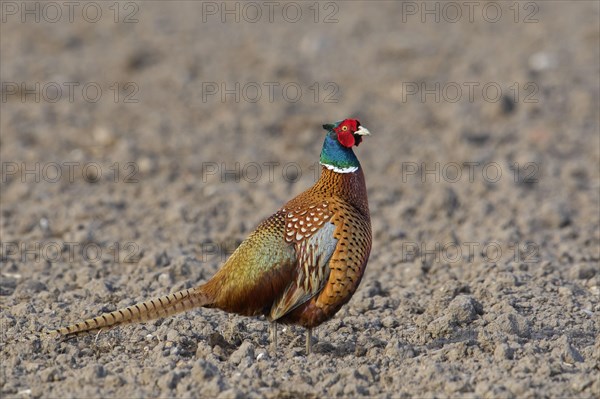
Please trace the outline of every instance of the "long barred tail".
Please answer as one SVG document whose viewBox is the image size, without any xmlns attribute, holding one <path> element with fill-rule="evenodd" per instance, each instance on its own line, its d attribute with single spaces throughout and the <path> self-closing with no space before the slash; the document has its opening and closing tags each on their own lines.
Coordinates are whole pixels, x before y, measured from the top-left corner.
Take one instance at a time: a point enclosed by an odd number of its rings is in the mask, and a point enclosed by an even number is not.
<svg viewBox="0 0 600 399">
<path fill-rule="evenodd" d="M 196 307 L 200 307 L 209 304 L 210 300 L 206 294 L 193 288 L 181 291 L 140 303 L 108 313 L 105 313 L 97 317 L 51 331 L 50 334 L 56 334 L 69 335 L 104 328 L 114 327 L 120 324 L 145 321 L 170 316 Z"/>
</svg>

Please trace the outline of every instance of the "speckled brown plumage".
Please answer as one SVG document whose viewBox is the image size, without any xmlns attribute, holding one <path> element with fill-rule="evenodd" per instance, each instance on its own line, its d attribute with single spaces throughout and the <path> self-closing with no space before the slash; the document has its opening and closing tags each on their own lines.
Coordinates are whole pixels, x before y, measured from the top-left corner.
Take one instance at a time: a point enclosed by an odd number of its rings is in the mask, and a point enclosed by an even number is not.
<svg viewBox="0 0 600 399">
<path fill-rule="evenodd" d="M 310 351 L 310 330 L 331 318 L 354 294 L 363 276 L 371 248 L 371 228 L 364 174 L 350 147 L 360 144 L 362 134 L 370 134 L 355 120 L 346 120 L 333 125 L 326 125 L 329 131 L 321 158 L 323 166 L 320 178 L 314 186 L 291 200 L 269 218 L 262 222 L 236 250 L 217 273 L 206 283 L 197 287 L 138 304 L 66 327 L 53 331 L 62 334 L 72 334 L 125 323 L 163 317 L 199 306 L 218 309 L 247 316 L 265 315 L 272 322 L 302 325 L 308 329 L 307 351 Z"/>
<path fill-rule="evenodd" d="M 309 300 L 282 317 L 281 322 L 299 324 L 308 328 L 314 327 L 331 318 L 352 296 L 361 280 L 371 248 L 371 229 L 367 197 L 363 172 L 361 168 L 355 173 L 341 174 L 323 168 L 321 178 L 313 188 L 289 202 L 284 208 L 306 208 L 307 204 L 317 200 L 327 204 L 327 213 L 331 222 L 335 227 L 333 237 L 338 240 L 329 262 L 329 275 L 323 288 L 320 292 Z"/>
</svg>

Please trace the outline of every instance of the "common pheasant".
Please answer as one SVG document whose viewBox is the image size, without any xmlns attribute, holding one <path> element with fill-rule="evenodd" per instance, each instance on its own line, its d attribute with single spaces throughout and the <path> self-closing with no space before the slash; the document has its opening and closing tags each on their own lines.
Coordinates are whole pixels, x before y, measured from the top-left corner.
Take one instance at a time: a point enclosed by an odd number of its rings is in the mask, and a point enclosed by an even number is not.
<svg viewBox="0 0 600 399">
<path fill-rule="evenodd" d="M 277 323 L 301 325 L 307 329 L 306 352 L 311 352 L 311 332 L 313 328 L 332 318 L 339 309 L 351 299 L 363 276 L 371 248 L 372 236 L 364 174 L 352 147 L 361 143 L 362 137 L 371 133 L 355 119 L 347 119 L 336 123 L 323 125 L 327 131 L 320 158 L 322 173 L 315 185 L 291 200 L 274 214 L 262 222 L 234 252 L 216 274 L 205 284 L 140 303 L 52 331 L 59 334 L 67 335 L 114 326 L 129 322 L 143 321 L 172 315 L 196 307 L 216 308 L 229 312 L 247 316 L 264 315 L 271 322 L 272 344 L 277 349 Z"/>
</svg>

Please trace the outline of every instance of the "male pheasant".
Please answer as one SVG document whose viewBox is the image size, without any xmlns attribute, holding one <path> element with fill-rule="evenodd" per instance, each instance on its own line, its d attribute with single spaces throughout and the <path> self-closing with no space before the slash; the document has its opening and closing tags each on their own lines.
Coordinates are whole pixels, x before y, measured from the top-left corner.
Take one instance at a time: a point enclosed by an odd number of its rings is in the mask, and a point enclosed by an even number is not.
<svg viewBox="0 0 600 399">
<path fill-rule="evenodd" d="M 269 218 L 263 221 L 235 251 L 216 274 L 205 284 L 127 307 L 53 331 L 55 333 L 67 335 L 114 326 L 120 324 L 164 317 L 196 307 L 216 308 L 229 312 L 247 316 L 265 315 L 271 323 L 273 346 L 277 346 L 277 323 L 296 324 L 307 328 L 306 351 L 311 352 L 311 329 L 330 319 L 351 298 L 363 276 L 371 248 L 372 236 L 364 174 L 352 147 L 361 143 L 362 136 L 371 134 L 356 119 L 347 119 L 336 123 L 323 125 L 327 131 L 320 158 L 323 173 L 314 186 L 291 200 Z"/>
</svg>

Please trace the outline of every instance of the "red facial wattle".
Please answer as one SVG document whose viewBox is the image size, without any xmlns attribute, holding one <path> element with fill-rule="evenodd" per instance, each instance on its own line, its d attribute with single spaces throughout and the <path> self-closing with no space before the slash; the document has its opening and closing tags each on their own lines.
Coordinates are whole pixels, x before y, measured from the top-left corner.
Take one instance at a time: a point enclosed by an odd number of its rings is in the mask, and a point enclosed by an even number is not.
<svg viewBox="0 0 600 399">
<path fill-rule="evenodd" d="M 338 141 L 344 146 L 350 148 L 355 144 L 355 139 L 352 133 L 351 134 L 349 130 L 344 131 L 340 130 L 337 133 Z"/>
<path fill-rule="evenodd" d="M 355 119 L 346 119 L 335 128 L 334 130 L 337 134 L 338 141 L 345 147 L 350 148 L 355 145 L 359 145 L 362 141 L 362 136 L 353 134 L 359 129 L 360 122 Z"/>
</svg>

